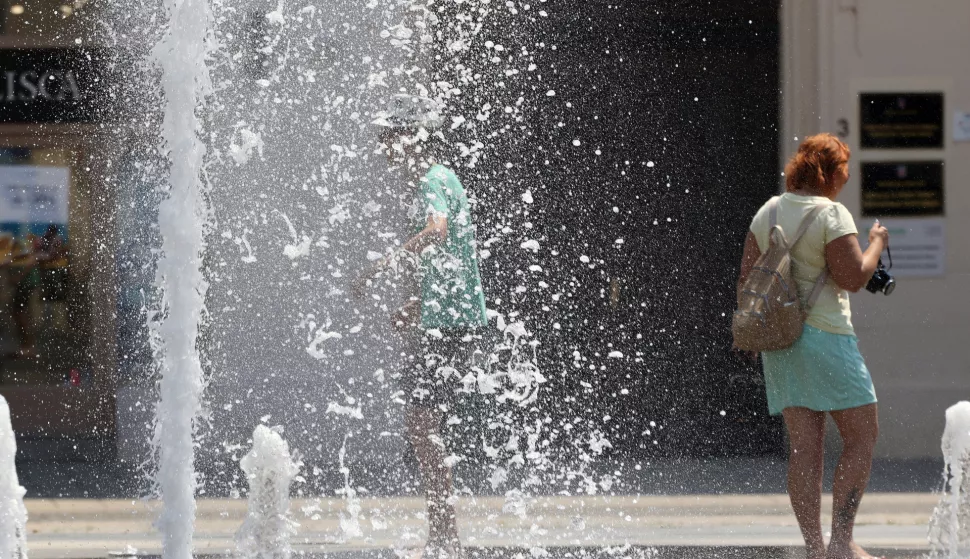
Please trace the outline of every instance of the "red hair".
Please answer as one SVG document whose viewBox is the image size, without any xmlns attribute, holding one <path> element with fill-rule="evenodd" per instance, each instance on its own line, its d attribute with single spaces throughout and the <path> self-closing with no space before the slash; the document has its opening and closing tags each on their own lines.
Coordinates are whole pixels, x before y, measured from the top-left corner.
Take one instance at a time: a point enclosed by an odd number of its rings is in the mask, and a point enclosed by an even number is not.
<svg viewBox="0 0 970 559">
<path fill-rule="evenodd" d="M 823 196 L 831 196 L 835 189 L 835 183 L 832 179 L 838 171 L 846 172 L 851 152 L 847 145 L 832 134 L 824 133 L 809 137 L 800 145 L 798 151 L 790 160 L 785 167 L 786 180 L 786 191 L 792 192 L 802 189 L 819 192 Z"/>
</svg>

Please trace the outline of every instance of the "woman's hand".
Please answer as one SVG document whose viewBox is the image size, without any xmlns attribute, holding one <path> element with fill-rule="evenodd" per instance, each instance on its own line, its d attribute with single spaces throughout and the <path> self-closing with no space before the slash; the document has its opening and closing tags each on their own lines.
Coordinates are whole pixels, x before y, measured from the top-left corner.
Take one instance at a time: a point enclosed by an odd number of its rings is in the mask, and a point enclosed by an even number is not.
<svg viewBox="0 0 970 559">
<path fill-rule="evenodd" d="M 860 241 L 855 234 L 843 236 L 828 243 L 825 249 L 825 257 L 832 279 L 841 288 L 854 293 L 859 291 L 867 285 L 878 265 L 882 252 L 889 246 L 889 231 L 877 221 L 869 231 L 869 247 L 863 252 L 860 247 Z"/>
<path fill-rule="evenodd" d="M 378 264 L 369 268 L 363 272 L 352 282 L 351 287 L 354 297 L 359 300 L 364 298 L 374 278 L 379 275 L 383 268 L 381 266 L 382 259 Z"/>
<path fill-rule="evenodd" d="M 359 300 L 363 299 L 366 295 L 372 276 L 367 273 L 365 273 L 355 279 L 351 284 L 351 288 L 354 298 Z"/>
<path fill-rule="evenodd" d="M 351 284 L 352 293 L 356 299 L 363 299 L 366 294 L 368 289 L 371 285 L 373 279 L 383 272 L 390 264 L 391 256 L 386 256 L 380 259 L 372 266 L 359 275 Z"/>
<path fill-rule="evenodd" d="M 877 219 L 869 233 L 869 244 L 872 245 L 878 240 L 882 242 L 884 249 L 889 243 L 889 234 L 888 229 L 881 225 Z"/>
<path fill-rule="evenodd" d="M 399 331 L 403 331 L 415 326 L 417 326 L 420 315 L 420 302 L 416 300 L 412 300 L 393 313 L 391 319 L 392 326 Z"/>
</svg>

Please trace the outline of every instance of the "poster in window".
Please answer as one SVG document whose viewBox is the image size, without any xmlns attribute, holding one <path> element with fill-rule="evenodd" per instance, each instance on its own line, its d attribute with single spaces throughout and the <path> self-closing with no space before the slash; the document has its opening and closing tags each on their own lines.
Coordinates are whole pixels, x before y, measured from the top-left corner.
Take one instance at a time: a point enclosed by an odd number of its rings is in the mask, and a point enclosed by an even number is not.
<svg viewBox="0 0 970 559">
<path fill-rule="evenodd" d="M 70 169 L 65 167 L 22 165 L 0 165 L 0 263 L 15 264 L 43 252 L 44 267 L 66 267 L 66 245 L 68 241 L 68 225 L 70 178 Z"/>
</svg>

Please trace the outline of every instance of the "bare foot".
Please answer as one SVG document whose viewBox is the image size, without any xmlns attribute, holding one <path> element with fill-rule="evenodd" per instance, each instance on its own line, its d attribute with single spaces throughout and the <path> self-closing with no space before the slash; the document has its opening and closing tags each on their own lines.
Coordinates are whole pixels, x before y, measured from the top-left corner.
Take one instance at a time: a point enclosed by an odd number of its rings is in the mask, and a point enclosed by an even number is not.
<svg viewBox="0 0 970 559">
<path fill-rule="evenodd" d="M 437 543 L 429 542 L 422 551 L 421 559 L 465 559 L 464 551 L 459 543 L 455 542 Z"/>
<path fill-rule="evenodd" d="M 424 549 L 424 553 L 422 559 L 465 559 L 464 551 L 457 533 L 451 535 L 445 535 L 435 534 L 429 538 Z"/>
<path fill-rule="evenodd" d="M 826 559 L 877 559 L 854 542 L 844 545 L 830 545 L 826 554 Z"/>
</svg>

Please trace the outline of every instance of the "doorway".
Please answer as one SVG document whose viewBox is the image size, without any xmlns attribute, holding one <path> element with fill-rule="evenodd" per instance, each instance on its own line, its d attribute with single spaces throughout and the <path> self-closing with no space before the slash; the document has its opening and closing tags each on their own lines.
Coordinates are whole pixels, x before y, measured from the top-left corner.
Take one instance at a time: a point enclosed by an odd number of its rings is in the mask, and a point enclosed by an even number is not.
<svg viewBox="0 0 970 559">
<path fill-rule="evenodd" d="M 551 147 L 545 212 L 545 232 L 554 246 L 556 281 L 564 296 L 554 310 L 560 329 L 545 332 L 545 370 L 553 371 L 570 408 L 566 415 L 595 419 L 609 435 L 615 451 L 639 456 L 686 457 L 776 455 L 783 452 L 781 421 L 768 416 L 759 367 L 731 355 L 730 321 L 735 302 L 735 285 L 745 232 L 755 211 L 779 186 L 779 3 L 749 1 L 722 3 L 628 1 L 623 2 L 577 2 L 574 10 L 559 10 L 548 24 L 562 41 L 556 50 L 546 50 L 542 67 L 555 67 L 556 95 L 537 124 Z M 572 103 L 563 119 L 564 98 Z"/>
</svg>

